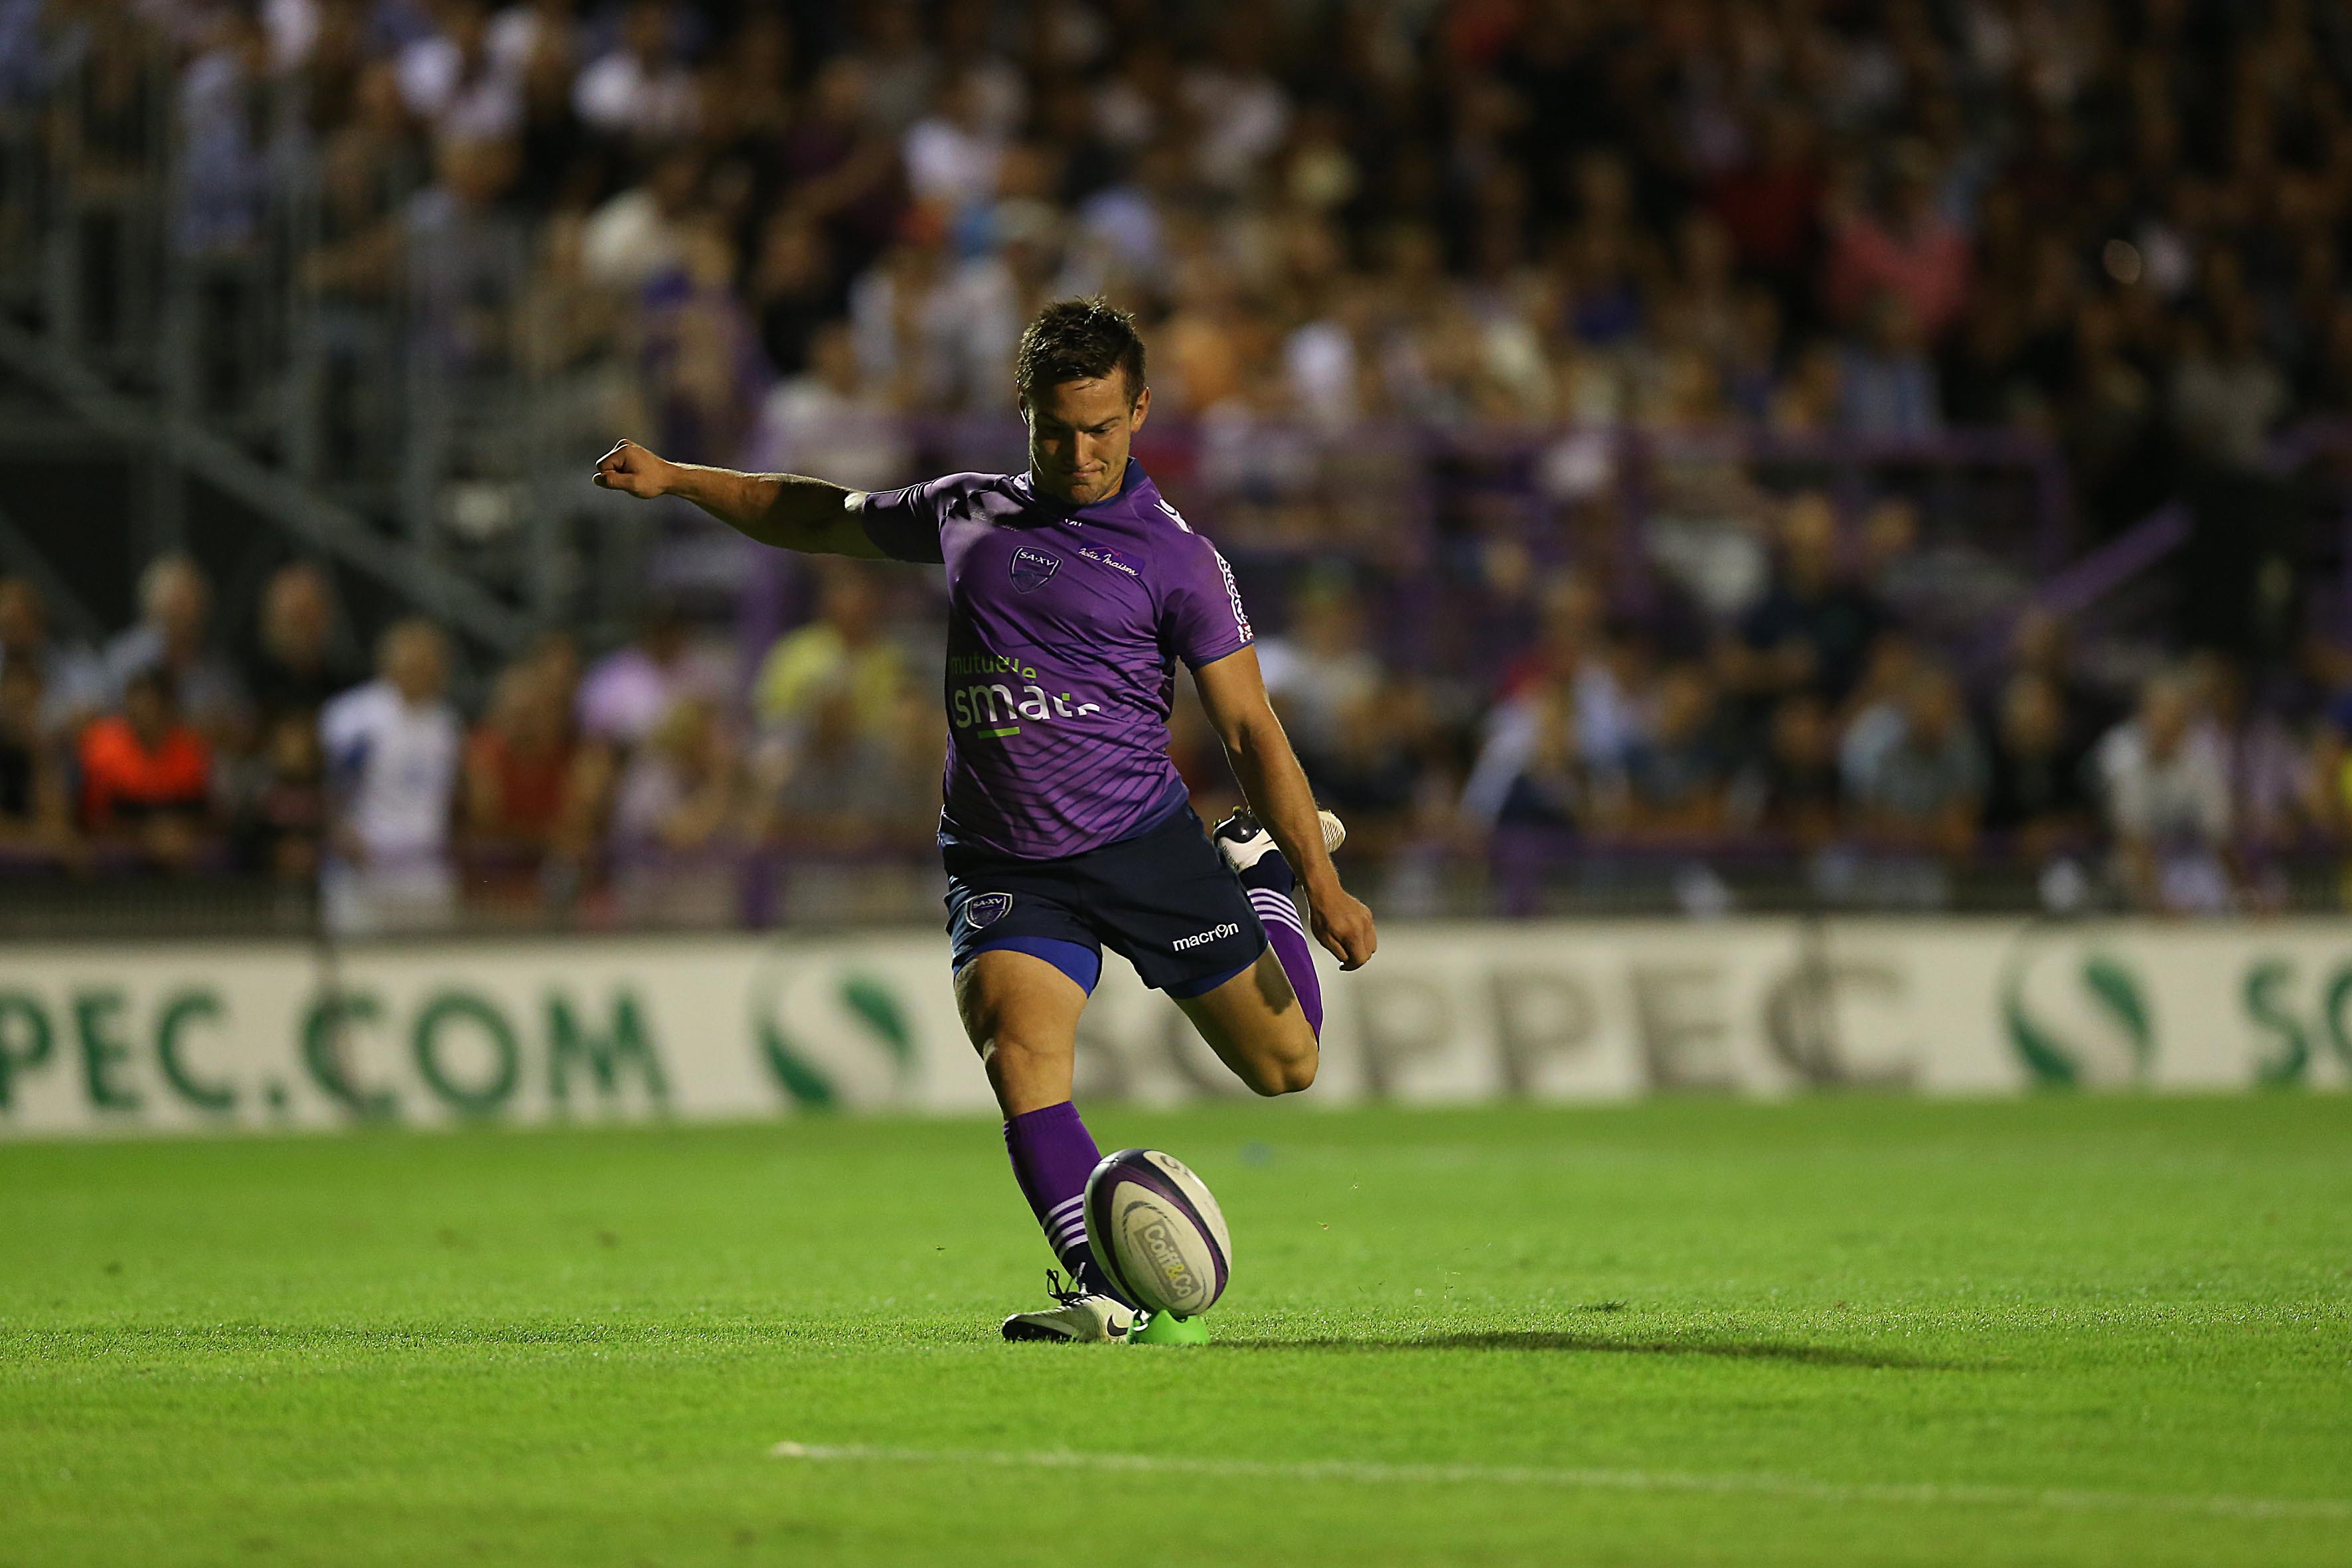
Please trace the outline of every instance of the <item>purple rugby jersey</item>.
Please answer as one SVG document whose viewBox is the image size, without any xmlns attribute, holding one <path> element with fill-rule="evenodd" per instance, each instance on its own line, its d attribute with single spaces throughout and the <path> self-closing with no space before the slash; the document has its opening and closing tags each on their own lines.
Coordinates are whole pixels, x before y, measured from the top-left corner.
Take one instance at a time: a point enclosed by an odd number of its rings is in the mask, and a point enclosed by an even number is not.
<svg viewBox="0 0 2352 1568">
<path fill-rule="evenodd" d="M 866 497 L 864 528 L 875 545 L 896 560 L 945 563 L 950 601 L 944 688 L 950 730 L 943 781 L 942 841 L 1033 860 L 1075 855 L 1119 839 L 1178 810 L 1187 793 L 1167 752 L 1176 659 L 1196 668 L 1241 649 L 1253 637 L 1228 565 L 1207 540 L 1195 533 L 1130 458 L 1118 494 L 1077 510 L 1036 492 L 1029 475 L 959 474 Z"/>
</svg>

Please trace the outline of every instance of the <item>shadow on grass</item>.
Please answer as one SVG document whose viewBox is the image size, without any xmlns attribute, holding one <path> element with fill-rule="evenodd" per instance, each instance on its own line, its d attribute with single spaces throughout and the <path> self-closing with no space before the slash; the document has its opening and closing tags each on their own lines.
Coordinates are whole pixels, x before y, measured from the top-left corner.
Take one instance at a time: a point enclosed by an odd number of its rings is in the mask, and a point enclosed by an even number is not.
<svg viewBox="0 0 2352 1568">
<path fill-rule="evenodd" d="M 1328 1351 L 1375 1353 L 1435 1351 L 1480 1352 L 1555 1352 L 1672 1357 L 1681 1356 L 1771 1361 L 1834 1367 L 1928 1371 L 1984 1371 L 1988 1367 L 1855 1348 L 1778 1342 L 1717 1339 L 1633 1340 L 1559 1331 L 1519 1331 L 1392 1337 L 1217 1340 L 1220 1350 Z"/>
</svg>

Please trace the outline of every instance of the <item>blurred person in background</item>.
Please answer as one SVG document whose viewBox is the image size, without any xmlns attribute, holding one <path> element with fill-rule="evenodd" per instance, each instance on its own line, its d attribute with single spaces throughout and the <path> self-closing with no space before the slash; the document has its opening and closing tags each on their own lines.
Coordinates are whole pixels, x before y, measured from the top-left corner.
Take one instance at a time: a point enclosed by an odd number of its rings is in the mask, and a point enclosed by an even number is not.
<svg viewBox="0 0 2352 1568">
<path fill-rule="evenodd" d="M 1878 752 L 1859 781 L 1853 797 L 1864 827 L 1875 845 L 1901 853 L 1911 852 L 1957 861 L 1973 850 L 1990 780 L 1984 748 L 1975 731 L 1959 686 L 1948 672 L 1929 664 L 1912 674 L 1903 692 L 1900 734 Z"/>
<path fill-rule="evenodd" d="M 1764 756 L 1738 784 L 1739 816 L 1747 824 L 1777 841 L 1808 852 L 1820 850 L 1839 836 L 1843 812 L 1843 786 L 1837 762 L 1836 731 L 1827 702 L 1816 692 L 1800 692 L 1782 699 L 1771 714 Z"/>
<path fill-rule="evenodd" d="M 727 457 L 740 450 L 770 378 L 751 320 L 735 289 L 736 258 L 733 245 L 718 222 L 700 220 L 685 227 L 677 259 L 649 278 L 638 299 L 635 329 L 642 394 L 667 442 L 677 450 Z"/>
<path fill-rule="evenodd" d="M 108 704 L 102 663 L 95 653 L 86 649 L 78 657 L 53 638 L 46 606 L 37 589 L 25 577 L 0 577 L 0 671 L 14 666 L 26 667 L 38 676 L 42 695 L 38 721 L 43 731 L 52 737 L 69 736 Z"/>
<path fill-rule="evenodd" d="M 2228 756 L 2213 730 L 2198 724 L 2193 688 L 2184 675 L 2169 671 L 2145 683 L 2137 714 L 2113 729 L 2099 743 L 2094 759 L 2104 816 L 2115 847 L 2116 872 L 2125 897 L 2138 910 L 2207 912 L 2231 907 L 2242 880 L 2237 849 Z"/>
<path fill-rule="evenodd" d="M 308 562 L 296 562 L 278 570 L 264 587 L 253 648 L 243 663 L 252 700 L 265 727 L 284 717 L 311 721 L 329 698 L 356 683 L 361 676 L 339 654 L 335 646 L 335 614 L 331 590 L 324 572 Z"/>
<path fill-rule="evenodd" d="M 700 195 L 705 162 L 693 147 L 677 146 L 665 150 L 640 181 L 608 197 L 586 218 L 581 233 L 581 264 L 588 280 L 604 288 L 632 294 L 683 261 Z"/>
<path fill-rule="evenodd" d="M 1538 599 L 1538 627 L 1532 642 L 1506 666 L 1489 721 L 1508 724 L 1520 694 L 1549 679 L 1573 682 L 1582 754 L 1602 767 L 1621 766 L 1639 736 L 1639 718 L 1629 694 L 1623 647 L 1611 626 L 1608 598 L 1591 572 L 1558 573 L 1542 584 Z"/>
<path fill-rule="evenodd" d="M 676 605 L 657 600 L 648 606 L 634 640 L 593 662 L 580 684 L 575 703 L 580 730 L 587 741 L 626 750 L 645 739 L 678 702 L 688 698 L 723 704 L 731 685 L 724 659 L 697 645 L 688 622 Z"/>
<path fill-rule="evenodd" d="M 287 885 L 315 885 L 320 873 L 326 820 L 324 767 L 315 712 L 286 710 L 262 721 L 251 784 L 239 798 L 231 826 L 231 855 L 240 870 Z"/>
<path fill-rule="evenodd" d="M 2297 847 L 2309 823 L 2312 758 L 2305 737 L 2279 711 L 2257 703 L 2243 664 L 2224 655 L 2207 651 L 2191 658 L 2185 673 L 2191 685 L 2200 729 L 2208 729 L 2227 761 L 2234 834 L 2242 852 L 2250 857 L 2246 874 L 2257 879 L 2274 869 L 2273 858 Z M 2283 888 L 2263 885 L 2260 890 L 2272 900 L 2284 896 Z"/>
<path fill-rule="evenodd" d="M 1730 739 L 1726 731 L 1714 681 L 1704 665 L 1685 661 L 1662 670 L 1652 693 L 1647 724 L 1626 763 L 1627 836 L 1637 840 L 1661 842 L 1701 840 L 1713 837 L 1722 826 L 1732 763 Z"/>
<path fill-rule="evenodd" d="M 669 708 L 624 768 L 615 790 L 609 830 L 614 847 L 624 855 L 651 851 L 684 857 L 724 842 L 738 816 L 740 798 L 736 750 L 716 707 L 707 700 L 688 694 Z"/>
<path fill-rule="evenodd" d="M 1302 763 L 1319 776 L 1327 760 L 1340 749 L 1343 729 L 1386 683 L 1387 672 L 1369 637 L 1364 604 L 1343 574 L 1327 574 L 1312 577 L 1295 598 L 1292 625 L 1261 643 L 1259 654 L 1267 689 Z"/>
<path fill-rule="evenodd" d="M 2012 675 L 1999 695 L 1992 731 L 1990 777 L 1985 827 L 2006 837 L 2011 857 L 2025 867 L 2040 866 L 2060 851 L 2083 846 L 2094 823 L 2086 751 L 2078 742 L 2063 689 L 2046 676 L 2031 670 Z"/>
<path fill-rule="evenodd" d="M 405 46 L 397 59 L 397 72 L 403 100 L 412 114 L 436 134 L 486 140 L 508 138 L 520 131 L 522 118 L 520 61 L 503 58 L 491 47 L 488 11 L 481 0 L 443 0 L 435 9 L 436 29 Z"/>
<path fill-rule="evenodd" d="M 1864 308 L 1861 334 L 1847 349 L 1841 371 L 1842 427 L 1859 436 L 1916 438 L 1932 436 L 1944 426 L 1937 374 L 1908 305 L 1893 292 L 1882 292 Z"/>
<path fill-rule="evenodd" d="M 1518 721 L 1491 732 L 1464 784 L 1460 809 L 1465 829 L 1481 840 L 1498 828 L 1535 827 L 1597 832 L 1615 829 L 1624 817 L 1622 780 L 1593 766 L 1581 750 L 1575 687 L 1555 677 L 1528 687 L 1517 700 Z"/>
<path fill-rule="evenodd" d="M 159 669 L 169 677 L 177 712 L 208 736 L 216 738 L 230 727 L 247 706 L 247 696 L 234 667 L 210 646 L 212 592 L 210 581 L 191 556 L 176 553 L 158 557 L 142 572 L 139 584 L 140 622 L 108 643 L 103 657 L 106 680 L 113 700 L 127 697 L 129 678 L 142 670 Z"/>
<path fill-rule="evenodd" d="M 326 917 L 331 928 L 346 936 L 440 927 L 455 917 L 457 884 L 448 853 L 464 745 L 462 723 L 447 700 L 449 649 L 444 634 L 430 622 L 414 618 L 393 625 L 378 644 L 378 678 L 332 700 L 321 712 L 318 729 L 327 779 L 327 851 L 321 871 Z"/>
<path fill-rule="evenodd" d="M 1350 823 L 1350 846 L 1372 863 L 1381 863 L 1415 833 L 1433 793 L 1444 793 L 1445 780 L 1435 766 L 1443 748 L 1435 709 L 1425 683 L 1402 672 L 1382 670 L 1377 684 L 1362 692 L 1339 712 L 1332 748 L 1317 763 L 1318 799 Z"/>
<path fill-rule="evenodd" d="M 1846 191 L 1832 187 L 1822 207 L 1830 237 L 1825 297 L 1833 317 L 1859 321 L 1872 310 L 1874 300 L 1886 297 L 1899 305 L 1907 329 L 1927 343 L 1938 341 L 1965 307 L 1969 294 L 1971 266 L 1968 238 L 1939 207 L 1932 151 L 1920 142 L 1906 140 L 1891 150 L 1884 201 L 1874 204 L 1857 203 Z"/>
<path fill-rule="evenodd" d="M 887 626 L 882 586 L 870 570 L 856 563 L 825 561 L 816 564 L 821 584 L 817 616 L 808 624 L 779 637 L 762 659 L 752 690 L 755 713 L 763 729 L 793 733 L 805 726 L 818 703 L 842 696 L 850 703 L 849 718 L 861 737 L 880 737 L 895 728 L 899 700 L 913 686 L 909 651 Z"/>
<path fill-rule="evenodd" d="M 135 668 L 125 683 L 119 712 L 92 721 L 82 731 L 78 751 L 82 826 L 95 844 L 131 851 L 142 867 L 175 873 L 192 872 L 214 844 L 212 747 L 202 732 L 181 715 L 171 674 L 158 665 Z"/>
<path fill-rule="evenodd" d="M 1874 640 L 1887 619 L 1881 605 L 1840 568 L 1837 515 L 1825 495 L 1808 491 L 1790 500 L 1781 516 L 1772 582 L 1763 597 L 1741 616 L 1737 637 L 1725 643 L 1717 659 L 1729 689 L 1754 703 L 1770 704 L 1796 691 L 1815 691 L 1833 704 L 1843 701 L 1860 679 Z"/>
<path fill-rule="evenodd" d="M 694 132 L 698 116 L 698 84 L 681 55 L 682 17 L 663 0 L 632 0 L 620 13 L 619 37 L 614 47 L 581 71 L 574 89 L 573 106 L 582 122 L 593 132 L 618 142 L 646 145 L 680 141 Z"/>
<path fill-rule="evenodd" d="M 1884 752 L 1899 741 L 1906 730 L 1907 698 L 1925 658 L 1917 639 L 1898 628 L 1882 630 L 1870 644 L 1862 676 L 1841 708 L 1832 710 L 1843 719 L 1838 742 L 1839 766 L 1847 799 L 1857 798 Z"/>
<path fill-rule="evenodd" d="M 815 359 L 814 345 L 820 333 L 836 327 L 847 308 L 846 280 L 841 278 L 824 228 L 798 207 L 772 213 L 762 227 L 746 286 L 747 300 L 757 320 L 762 345 L 773 368 L 785 379 L 778 390 L 792 384 L 806 372 L 814 371 L 824 382 L 835 380 Z"/>
<path fill-rule="evenodd" d="M 845 673 L 838 669 L 804 693 L 793 738 L 761 767 L 756 814 L 758 837 L 770 846 L 826 857 L 859 858 L 887 842 L 904 842 L 907 816 L 921 821 L 936 784 L 931 768 L 913 776 L 920 782 L 908 791 L 908 771 L 900 766 L 899 693 L 891 693 L 885 711 L 876 716 Z"/>
<path fill-rule="evenodd" d="M 723 853 L 741 847 L 746 805 L 739 750 L 716 704 L 691 693 L 677 700 L 628 758 L 614 784 L 607 832 L 615 902 L 625 919 L 667 925 L 724 925 L 737 916 L 739 879 L 736 867 Z"/>
<path fill-rule="evenodd" d="M 69 762 L 64 750 L 44 721 L 44 676 L 39 663 L 22 657 L 0 663 L 0 864 L 58 862 L 68 859 L 75 848 Z"/>
<path fill-rule="evenodd" d="M 526 872 L 535 871 L 559 834 L 575 783 L 576 742 L 572 711 L 577 671 L 565 639 L 552 639 L 508 666 L 495 680 L 488 707 L 467 738 L 465 761 L 465 824 L 469 845 Z"/>
<path fill-rule="evenodd" d="M 805 344 L 806 371 L 786 376 L 767 394 L 747 443 L 746 461 L 757 471 L 794 471 L 820 464 L 845 475 L 844 481 L 876 486 L 904 471 L 910 456 L 906 425 L 883 394 L 866 382 L 848 326 L 834 321 L 813 330 Z"/>
</svg>

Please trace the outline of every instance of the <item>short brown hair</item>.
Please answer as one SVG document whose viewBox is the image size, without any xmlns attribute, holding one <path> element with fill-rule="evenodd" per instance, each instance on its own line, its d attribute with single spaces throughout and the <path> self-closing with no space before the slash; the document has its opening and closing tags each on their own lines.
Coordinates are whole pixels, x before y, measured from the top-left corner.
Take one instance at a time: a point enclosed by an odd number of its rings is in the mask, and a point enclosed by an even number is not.
<svg viewBox="0 0 2352 1568">
<path fill-rule="evenodd" d="M 1145 350 L 1131 315 L 1097 296 L 1060 300 L 1046 305 L 1023 332 L 1016 356 L 1016 386 L 1025 398 L 1039 388 L 1066 381 L 1106 378 L 1115 371 L 1124 372 L 1131 401 L 1145 387 Z"/>
</svg>

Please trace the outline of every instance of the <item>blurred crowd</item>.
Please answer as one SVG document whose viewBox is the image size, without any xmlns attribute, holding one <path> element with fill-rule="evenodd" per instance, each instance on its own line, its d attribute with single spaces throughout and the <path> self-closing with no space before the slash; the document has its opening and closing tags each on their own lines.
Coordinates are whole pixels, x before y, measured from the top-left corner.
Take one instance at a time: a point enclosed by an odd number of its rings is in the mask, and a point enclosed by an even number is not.
<svg viewBox="0 0 2352 1568">
<path fill-rule="evenodd" d="M 473 913 L 604 912 L 620 920 L 726 921 L 742 914 L 742 859 L 761 851 L 803 862 L 929 861 L 945 728 L 903 645 L 883 635 L 872 581 L 845 574 L 826 588 L 818 618 L 776 641 L 744 703 L 730 652 L 695 641 L 683 621 L 656 612 L 625 645 L 585 663 L 569 637 L 550 635 L 495 673 L 471 721 L 452 702 L 452 647 L 428 620 L 396 621 L 378 639 L 371 669 L 343 657 L 347 636 L 325 573 L 298 562 L 268 579 L 252 627 L 215 627 L 206 574 L 185 555 L 153 562 L 141 580 L 142 620 L 100 647 L 75 647 L 52 636 L 39 595 L 24 578 L 0 578 L 0 871 L 19 876 L 131 873 L 226 876 L 320 889 L 331 922 L 352 932 L 435 926 Z"/>
<path fill-rule="evenodd" d="M 1100 291 L 1139 311 L 1156 347 L 1155 393 L 1168 414 L 1344 425 L 1366 419 L 1549 421 L 1917 437 L 1951 426 L 2022 426 L 2063 442 L 2091 513 L 2127 521 L 2158 498 L 2183 458 L 2257 465 L 2270 435 L 2299 413 L 2352 409 L 2352 327 L 2339 240 L 2352 195 L 2352 31 L 2336 7 L 2287 0 L 1290 0 L 1254 6 L 1112 0 L 18 0 L 0 33 L 0 100 L 48 100 L 64 163 L 93 188 L 175 137 L 173 242 L 189 256 L 292 247 L 284 270 L 327 310 L 329 340 L 363 336 L 367 302 L 405 299 L 412 330 L 450 362 L 630 360 L 654 443 L 700 461 L 830 447 L 887 463 L 892 442 L 858 434 L 886 412 L 1001 410 L 1017 330 L 1045 298 Z M 269 221 L 293 187 L 310 194 L 289 231 Z M 175 75 L 153 125 L 156 47 Z"/>
<path fill-rule="evenodd" d="M 1534 835 L 1586 857 L 1691 862 L 1690 900 L 1741 854 L 1792 856 L 1824 895 L 1933 904 L 1972 859 L 2025 867 L 2062 902 L 2074 877 L 2145 905 L 2201 909 L 2275 898 L 2271 868 L 2346 837 L 2347 662 L 2300 626 L 2281 440 L 2352 407 L 2352 300 L 2342 260 L 2352 202 L 2352 21 L 2299 0 L 1281 0 L 1257 6 L 1074 0 L 806 3 L 536 0 L 48 0 L 0 26 L 0 98 L 47 100 L 67 161 L 96 180 L 152 142 L 144 73 L 169 60 L 176 244 L 194 255 L 289 243 L 295 286 L 336 309 L 402 299 L 436 353 L 469 363 L 627 363 L 628 428 L 671 455 L 879 485 L 918 478 L 908 417 L 1003 412 L 1019 327 L 1049 297 L 1103 291 L 1143 320 L 1158 418 L 1193 432 L 1184 482 L 1281 494 L 1293 449 L 1236 432 L 1338 431 L 1359 489 L 1280 570 L 1245 571 L 1270 683 L 1320 790 L 1392 872 Z M 629 645 L 591 659 L 558 635 L 494 678 L 470 727 L 447 707 L 438 635 L 411 625 L 385 637 L 374 681 L 325 659 L 323 584 L 289 567 L 250 628 L 210 629 L 189 563 L 150 568 L 142 625 L 102 649 L 36 656 L 41 617 L 18 583 L 5 612 L 0 820 L 53 855 L 221 862 L 439 906 L 459 846 L 476 897 L 625 897 L 631 858 L 767 844 L 857 853 L 920 845 L 938 747 L 928 601 L 895 580 L 843 569 L 805 585 L 803 623 L 747 658 L 656 613 Z M 1830 447 L 2016 431 L 2061 451 L 2086 543 L 2182 497 L 2232 523 L 2198 529 L 2190 593 L 2137 659 L 2086 659 L 2058 616 L 1969 593 L 1987 542 L 1898 485 L 1856 493 L 1763 477 L 1734 455 L 1658 471 L 1627 550 L 1614 454 L 1552 432 L 1749 433 Z M 1572 519 L 1546 552 L 1479 547 L 1480 606 L 1467 611 L 1383 552 L 1388 447 L 1343 435 L 1378 422 L 1533 431 L 1549 450 L 1527 483 Z M 1178 754 L 1207 809 L 1230 789 L 1195 714 L 1179 710 Z M 263 232 L 272 194 L 299 176 L 317 198 L 298 236 Z M 1234 510 L 1213 527 L 1238 559 L 1279 510 Z M 527 279 L 496 310 L 487 279 Z"/>
<path fill-rule="evenodd" d="M 2128 689 L 2083 679 L 2056 616 L 2030 611 L 1971 674 L 1906 627 L 1887 593 L 1906 557 L 1872 577 L 1842 559 L 1833 508 L 1808 493 L 1782 510 L 1769 586 L 1731 626 L 1674 629 L 1621 616 L 1584 574 L 1549 579 L 1531 633 L 1509 645 L 1491 689 L 1473 691 L 1386 656 L 1367 601 L 1344 572 L 1301 582 L 1282 628 L 1259 645 L 1269 689 L 1323 802 L 1349 818 L 1359 874 L 1410 904 L 1417 870 L 1559 855 L 1590 882 L 1613 868 L 1666 868 L 1685 907 L 1729 907 L 1728 874 L 1759 862 L 1810 879 L 1811 897 L 1870 907 L 1948 907 L 1953 876 L 1993 865 L 2037 878 L 2042 900 L 2196 911 L 2279 904 L 2285 867 L 2352 846 L 2352 695 L 2293 719 L 2255 702 L 2245 668 L 2210 653 L 2157 668 Z M 816 578 L 812 615 L 748 662 L 658 612 L 627 643 L 592 659 L 554 634 L 495 672 L 470 720 L 451 700 L 452 647 L 429 621 L 397 621 L 378 638 L 372 672 L 349 662 L 330 579 L 299 561 L 268 579 L 252 627 L 216 628 L 203 569 L 171 554 L 142 576 L 140 621 L 98 647 L 53 637 L 38 594 L 24 578 L 0 578 L 0 862 L 12 875 L 217 874 L 320 889 L 331 921 L 352 932 L 437 925 L 471 913 L 719 923 L 746 917 L 746 866 L 766 858 L 859 882 L 897 870 L 926 888 L 944 729 L 935 692 L 939 627 L 909 573 L 838 562 Z M 1189 687 L 1172 724 L 1176 758 L 1206 816 L 1239 798 Z"/>
</svg>

